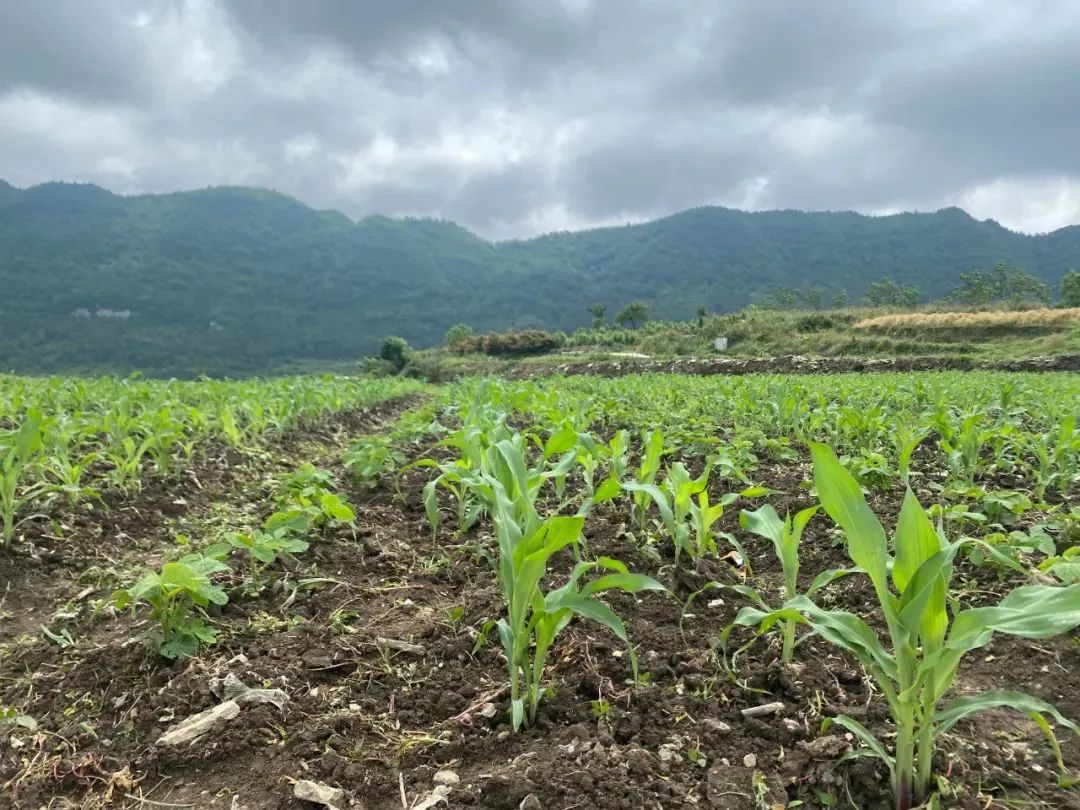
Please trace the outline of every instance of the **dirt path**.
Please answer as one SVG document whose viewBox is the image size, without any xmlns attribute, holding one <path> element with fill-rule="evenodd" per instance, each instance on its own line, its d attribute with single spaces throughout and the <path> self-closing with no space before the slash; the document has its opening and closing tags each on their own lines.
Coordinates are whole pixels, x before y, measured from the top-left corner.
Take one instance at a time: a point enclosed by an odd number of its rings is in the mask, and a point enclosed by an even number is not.
<svg viewBox="0 0 1080 810">
<path fill-rule="evenodd" d="M 506 375 L 513 378 L 527 378 L 547 376 L 554 374 L 579 374 L 612 377 L 643 373 L 675 373 L 699 375 L 740 375 L 762 373 L 805 374 L 825 374 L 847 372 L 917 372 L 951 370 L 1046 371 L 1080 372 L 1080 355 L 1066 355 L 997 362 L 981 362 L 951 357 L 847 358 L 811 358 L 793 355 L 771 358 L 716 358 L 615 362 L 605 361 L 543 365 L 519 364 Z"/>
</svg>

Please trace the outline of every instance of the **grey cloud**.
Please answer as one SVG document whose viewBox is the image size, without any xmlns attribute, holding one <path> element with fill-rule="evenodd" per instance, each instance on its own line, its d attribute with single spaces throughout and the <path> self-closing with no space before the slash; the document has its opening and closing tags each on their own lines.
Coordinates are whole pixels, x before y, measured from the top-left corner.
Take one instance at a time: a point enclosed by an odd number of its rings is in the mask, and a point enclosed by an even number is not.
<svg viewBox="0 0 1080 810">
<path fill-rule="evenodd" d="M 40 88 L 59 95 L 89 98 L 100 101 L 111 101 L 145 99 L 150 84 L 145 80 L 146 65 L 130 10 L 119 4 L 73 3 L 62 0 L 36 0 L 28 3 L 17 2 L 5 3 L 0 12 L 0 93 L 22 87 Z"/>
<path fill-rule="evenodd" d="M 52 179 L 84 179 L 123 191 L 160 191 L 231 182 L 265 185 L 356 217 L 372 213 L 442 215 L 495 238 L 524 235 L 546 223 L 581 224 L 650 217 L 701 204 L 877 210 L 906 206 L 930 208 L 971 198 L 973 189 L 993 187 L 993 194 L 973 195 L 1011 215 L 1040 180 L 1080 190 L 1080 83 L 1080 8 L 1070 4 L 986 0 L 953 5 L 924 0 L 902 6 L 846 0 L 809 3 L 703 0 L 508 0 L 494 4 L 440 0 L 104 0 L 93 3 L 44 2 L 0 4 L 0 177 L 24 184 Z"/>
</svg>

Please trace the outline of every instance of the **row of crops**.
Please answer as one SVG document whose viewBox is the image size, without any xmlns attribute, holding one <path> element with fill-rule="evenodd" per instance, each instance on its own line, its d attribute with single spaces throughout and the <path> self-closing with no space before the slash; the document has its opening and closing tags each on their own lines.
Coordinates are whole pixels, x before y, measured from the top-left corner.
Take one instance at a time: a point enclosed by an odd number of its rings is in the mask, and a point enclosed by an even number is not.
<svg viewBox="0 0 1080 810">
<path fill-rule="evenodd" d="M 815 633 L 853 656 L 874 679 L 895 726 L 892 750 L 853 716 L 831 718 L 864 744 L 859 753 L 879 757 L 890 771 L 897 808 L 911 807 L 927 798 L 933 783 L 933 757 L 938 738 L 970 714 L 1005 706 L 1078 729 L 1047 702 L 1015 691 L 994 690 L 949 700 L 962 657 L 986 645 L 995 632 L 1042 640 L 1080 625 L 1080 587 L 1074 546 L 1059 550 L 1046 527 L 1076 532 L 1078 512 L 1063 500 L 1076 494 L 1080 439 L 1075 420 L 1080 399 L 1075 378 L 1008 379 L 972 375 L 932 378 L 864 377 L 794 380 L 789 378 L 668 380 L 648 376 L 608 381 L 574 377 L 552 385 L 486 385 L 460 391 L 460 428 L 443 440 L 458 456 L 440 464 L 424 495 L 433 528 L 441 514 L 437 491 L 445 488 L 460 533 L 482 516 L 490 517 L 499 544 L 495 573 L 506 601 L 506 615 L 497 622 L 509 666 L 512 720 L 515 729 L 534 720 L 546 657 L 572 614 L 601 623 L 625 639 L 621 619 L 595 597 L 611 589 L 633 591 L 662 588 L 658 581 L 608 558 L 590 559 L 582 528 L 590 510 L 609 501 L 627 512 L 644 538 L 670 545 L 673 565 L 694 566 L 726 545 L 742 551 L 738 538 L 712 531 L 728 505 L 771 494 L 753 481 L 761 461 L 795 462 L 810 448 L 817 505 L 782 518 L 770 504 L 740 511 L 740 527 L 771 542 L 785 577 L 782 601 L 744 584 L 726 585 L 748 602 L 723 635 L 724 646 L 736 625 L 782 634 L 782 660 L 791 662 L 797 632 Z M 850 567 L 816 572 L 804 593 L 798 590 L 799 546 L 803 528 L 819 509 L 843 531 Z M 950 610 L 958 602 L 952 563 L 964 555 L 1019 575 L 1020 583 L 995 604 Z M 827 607 L 817 595 L 843 576 L 869 577 L 878 604 L 864 606 L 873 618 Z M 863 493 L 907 491 L 888 535 Z M 565 547 L 579 560 L 566 583 L 545 592 L 543 578 L 550 557 Z M 1031 532 L 1009 530 L 1033 509 L 1051 517 Z M 740 488 L 711 501 L 710 478 L 714 472 Z M 925 509 L 911 487 L 930 497 L 932 510 Z M 507 425 L 524 419 L 530 427 L 522 432 Z M 1000 490 L 1002 476 L 1017 489 Z"/>
<path fill-rule="evenodd" d="M 614 381 L 574 378 L 550 385 L 465 385 L 457 394 L 459 428 L 442 440 L 454 457 L 429 463 L 437 472 L 423 492 L 432 529 L 448 506 L 460 535 L 486 516 L 498 538 L 494 569 L 507 609 L 496 625 L 507 658 L 513 728 L 534 722 L 548 654 L 573 615 L 602 624 L 626 641 L 624 623 L 599 597 L 606 592 L 663 589 L 659 581 L 610 558 L 591 558 L 583 530 L 590 511 L 603 505 L 628 512 L 642 539 L 670 546 L 672 566 L 695 566 L 727 545 L 743 553 L 739 538 L 712 529 L 728 506 L 772 494 L 753 480 L 762 460 L 794 462 L 809 448 L 815 506 L 781 517 L 770 504 L 740 510 L 741 529 L 770 541 L 784 575 L 784 592 L 777 599 L 746 584 L 708 583 L 738 593 L 747 603 L 719 640 L 725 650 L 736 626 L 782 635 L 782 660 L 791 662 L 798 633 L 813 633 L 852 655 L 873 679 L 893 721 L 892 746 L 850 715 L 829 718 L 861 742 L 857 754 L 877 757 L 889 768 L 897 808 L 909 808 L 928 799 L 934 782 L 933 759 L 939 738 L 967 716 L 1004 706 L 1032 715 L 1049 734 L 1048 718 L 1075 731 L 1078 726 L 1040 698 L 1007 689 L 951 696 L 962 659 L 1000 633 L 1031 639 L 1049 638 L 1080 626 L 1080 588 L 1075 544 L 1080 513 L 1067 502 L 1075 498 L 1080 457 L 1076 378 L 999 378 L 975 375 L 913 379 L 899 377 L 704 379 L 626 378 Z M 850 566 L 816 572 L 804 592 L 799 587 L 800 536 L 819 509 L 842 531 Z M 1008 572 L 1015 578 L 997 603 L 963 606 L 953 562 L 963 556 Z M 854 611 L 832 608 L 819 594 L 849 575 L 869 578 L 876 600 Z M 863 491 L 905 491 L 894 525 L 888 533 L 868 504 Z M 568 580 L 550 589 L 543 580 L 552 556 L 567 548 L 577 561 Z M 1010 529 L 1035 509 L 1048 518 L 1028 532 Z M 712 474 L 739 487 L 712 500 Z M 1004 476 L 1016 489 L 1002 491 L 998 483 Z M 913 488 L 933 503 L 925 509 Z"/>
<path fill-rule="evenodd" d="M 603 626 L 621 640 L 641 684 L 626 612 L 647 591 L 680 600 L 686 613 L 704 593 L 723 593 L 740 608 L 716 639 L 718 666 L 734 685 L 751 648 L 774 647 L 784 664 L 799 663 L 810 637 L 833 644 L 861 666 L 892 723 L 884 729 L 843 713 L 827 719 L 858 744 L 848 756 L 876 757 L 889 774 L 896 806 L 907 809 L 927 800 L 937 781 L 935 754 L 943 737 L 966 718 L 989 709 L 1008 707 L 1034 717 L 1058 752 L 1053 726 L 1077 730 L 1071 719 L 1039 697 L 1004 688 L 956 694 L 961 664 L 1000 634 L 1038 641 L 1071 632 L 1080 622 L 1080 383 L 1073 375 L 934 374 L 803 377 L 572 377 L 533 382 L 470 380 L 450 387 L 439 400 L 405 416 L 389 434 L 358 438 L 339 459 L 356 486 L 388 488 L 405 507 L 413 485 L 435 544 L 485 562 L 502 598 L 502 611 L 486 618 L 476 644 L 498 640 L 504 655 L 508 726 L 516 733 L 533 727 L 550 689 L 554 657 L 571 622 Z M 12 487 L 12 526 L 35 517 L 37 501 L 67 496 L 51 456 L 62 446 L 91 459 L 75 495 L 92 499 L 96 487 L 133 488 L 147 475 L 169 477 L 207 439 L 243 446 L 324 415 L 411 391 L 408 383 L 324 379 L 256 383 L 14 382 L 4 457 L 29 458 Z M 264 594 L 284 561 L 325 540 L 329 529 L 353 526 L 357 515 L 332 472 L 307 464 L 277 479 L 260 528 L 185 547 L 117 593 L 116 603 L 152 620 L 151 641 L 166 659 L 192 655 L 217 640 L 213 605 Z M 590 548 L 591 526 L 620 520 L 643 553 L 630 563 Z M 803 539 L 810 522 L 827 524 L 842 564 L 818 568 Z M 765 542 L 782 574 L 782 588 L 764 587 L 749 568 L 749 545 Z M 113 456 L 126 440 L 147 447 L 132 478 L 117 481 Z M 183 424 L 159 466 L 152 436 L 163 409 Z M 108 428 L 123 410 L 136 412 L 138 428 L 113 438 Z M 844 586 L 866 582 L 858 603 L 845 602 Z M 732 560 L 731 575 L 707 581 L 720 559 Z M 993 584 L 970 588 L 972 570 L 984 573 Z M 91 426 L 63 441 L 67 423 Z M 80 394 L 86 386 L 103 386 L 96 396 Z M 787 513 L 793 498 L 809 505 Z"/>
<path fill-rule="evenodd" d="M 247 449 L 294 429 L 303 422 L 314 424 L 336 413 L 367 407 L 383 400 L 416 391 L 420 385 L 407 380 L 359 380 L 328 376 L 283 378 L 266 381 L 155 381 L 107 378 L 100 379 L 0 377 L 0 549 L 10 547 L 22 523 L 43 517 L 59 500 L 74 508 L 109 491 L 131 495 L 149 476 L 173 481 L 191 457 L 215 442 Z"/>
</svg>

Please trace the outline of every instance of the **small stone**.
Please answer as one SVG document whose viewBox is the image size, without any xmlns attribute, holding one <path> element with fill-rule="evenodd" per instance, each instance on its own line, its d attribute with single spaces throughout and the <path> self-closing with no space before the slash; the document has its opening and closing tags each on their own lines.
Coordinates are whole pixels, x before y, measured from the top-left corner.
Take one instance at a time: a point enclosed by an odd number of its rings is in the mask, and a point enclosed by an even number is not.
<svg viewBox="0 0 1080 810">
<path fill-rule="evenodd" d="M 668 765 L 682 760 L 681 747 L 681 743 L 666 743 L 661 745 L 658 751 L 659 759 L 663 765 Z"/>
<path fill-rule="evenodd" d="M 498 733 L 496 738 L 498 742 L 502 742 L 508 739 L 510 735 L 510 731 L 503 730 Z"/>
<path fill-rule="evenodd" d="M 744 709 L 740 712 L 744 718 L 755 718 L 779 713 L 785 709 L 785 705 L 781 702 L 773 702 L 757 706 Z"/>
<path fill-rule="evenodd" d="M 439 784 L 426 796 L 413 806 L 412 810 L 430 810 L 440 804 L 449 804 L 448 797 L 452 790 L 451 786 Z"/>
<path fill-rule="evenodd" d="M 210 731 L 222 723 L 234 719 L 240 712 L 239 705 L 234 701 L 228 700 L 210 709 L 192 716 L 166 730 L 157 740 L 158 745 L 178 746 L 195 739 Z"/>
<path fill-rule="evenodd" d="M 756 755 L 751 753 L 744 756 L 743 761 L 744 767 L 749 768 L 756 768 L 757 764 L 757 760 Z"/>
<path fill-rule="evenodd" d="M 222 680 L 212 679 L 210 685 L 213 692 L 220 697 L 240 703 L 270 703 L 280 710 L 289 699 L 289 695 L 280 689 L 263 689 L 247 687 L 234 673 L 229 673 Z"/>
<path fill-rule="evenodd" d="M 535 794 L 529 794 L 523 798 L 518 807 L 518 810 L 542 810 L 542 806 L 538 798 Z"/>
<path fill-rule="evenodd" d="M 380 645 L 387 648 L 411 654 L 422 655 L 426 649 L 421 645 L 401 640 L 383 637 L 377 637 L 376 642 Z"/>
<path fill-rule="evenodd" d="M 727 723 L 711 718 L 708 718 L 702 721 L 702 723 L 706 730 L 716 733 L 725 734 L 730 732 L 731 728 Z"/>
<path fill-rule="evenodd" d="M 452 785 L 456 784 L 461 780 L 457 773 L 451 770 L 445 769 L 435 773 L 433 780 L 436 785 Z"/>
<path fill-rule="evenodd" d="M 652 755 L 647 750 L 639 748 L 633 748 L 626 752 L 625 758 L 632 772 L 643 774 L 651 771 L 652 761 Z"/>
<path fill-rule="evenodd" d="M 324 784 L 306 780 L 298 780 L 294 786 L 294 798 L 322 805 L 326 807 L 335 808 L 343 804 L 345 797 L 345 790 L 338 788 L 334 788 Z"/>
<path fill-rule="evenodd" d="M 848 744 L 844 737 L 837 735 L 828 735 L 803 743 L 798 746 L 812 757 L 820 759 L 834 759 L 847 749 Z"/>
</svg>

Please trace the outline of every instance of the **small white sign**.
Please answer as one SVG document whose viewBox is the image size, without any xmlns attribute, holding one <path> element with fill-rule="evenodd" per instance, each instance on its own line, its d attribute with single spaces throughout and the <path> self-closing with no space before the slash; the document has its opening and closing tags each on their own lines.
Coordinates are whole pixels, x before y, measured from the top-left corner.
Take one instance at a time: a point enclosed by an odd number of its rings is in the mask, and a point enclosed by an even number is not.
<svg viewBox="0 0 1080 810">
<path fill-rule="evenodd" d="M 718 337 L 714 339 L 714 349 L 719 352 L 727 351 L 728 347 L 728 337 Z"/>
</svg>

